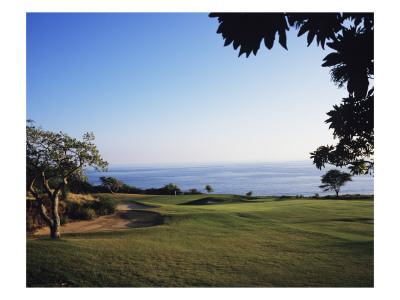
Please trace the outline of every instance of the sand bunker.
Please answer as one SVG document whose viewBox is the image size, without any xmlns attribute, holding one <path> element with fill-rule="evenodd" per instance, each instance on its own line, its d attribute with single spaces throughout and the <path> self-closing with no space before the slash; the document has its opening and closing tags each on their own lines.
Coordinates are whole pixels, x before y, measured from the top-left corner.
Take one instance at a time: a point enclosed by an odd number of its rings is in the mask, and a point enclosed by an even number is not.
<svg viewBox="0 0 400 300">
<path fill-rule="evenodd" d="M 104 230 L 125 229 L 133 228 L 148 227 L 162 224 L 162 217 L 159 213 L 148 211 L 139 211 L 145 209 L 153 208 L 153 207 L 134 202 L 122 202 L 118 205 L 116 214 L 99 217 L 93 220 L 75 222 L 66 224 L 60 227 L 61 234 L 66 233 L 78 233 L 100 231 Z M 50 231 L 48 227 L 45 227 L 38 230 L 34 235 L 49 235 Z"/>
</svg>

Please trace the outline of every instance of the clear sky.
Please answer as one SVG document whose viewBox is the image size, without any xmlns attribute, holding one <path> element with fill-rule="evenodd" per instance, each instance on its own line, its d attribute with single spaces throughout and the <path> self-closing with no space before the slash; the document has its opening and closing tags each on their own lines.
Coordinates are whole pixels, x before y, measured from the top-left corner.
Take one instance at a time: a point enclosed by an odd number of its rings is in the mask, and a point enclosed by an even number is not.
<svg viewBox="0 0 400 300">
<path fill-rule="evenodd" d="M 219 22 L 205 13 L 87 13 L 27 13 L 27 91 L 26 116 L 47 130 L 64 132 L 79 139 L 86 132 L 94 132 L 100 153 L 111 164 L 141 164 L 304 160 L 309 159 L 309 153 L 319 146 L 333 143 L 332 133 L 324 122 L 327 117 L 326 113 L 346 95 L 346 90 L 337 88 L 330 80 L 329 69 L 321 67 L 322 59 L 331 51 L 317 47 L 315 42 L 308 48 L 305 36 L 299 38 L 292 27 L 288 33 L 288 51 L 282 48 L 276 40 L 271 52 L 262 44 L 257 56 L 239 57 L 232 45 L 225 47 L 221 34 L 216 34 Z"/>
</svg>

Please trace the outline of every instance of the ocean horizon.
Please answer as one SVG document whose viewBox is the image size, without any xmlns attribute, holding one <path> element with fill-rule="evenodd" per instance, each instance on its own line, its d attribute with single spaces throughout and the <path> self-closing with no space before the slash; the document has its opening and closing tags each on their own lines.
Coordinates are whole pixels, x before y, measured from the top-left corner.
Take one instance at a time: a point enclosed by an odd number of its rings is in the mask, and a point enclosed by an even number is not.
<svg viewBox="0 0 400 300">
<path fill-rule="evenodd" d="M 205 193 L 205 186 L 209 184 L 213 187 L 215 194 L 231 194 L 244 195 L 252 190 L 254 196 L 262 196 L 301 195 L 306 196 L 335 194 L 333 191 L 324 192 L 318 187 L 321 183 L 321 176 L 334 167 L 328 166 L 319 170 L 309 161 L 292 161 L 290 162 L 262 162 L 240 163 L 217 163 L 181 164 L 136 166 L 130 165 L 120 165 L 110 166 L 108 172 L 101 172 L 91 171 L 85 173 L 90 183 L 99 185 L 101 176 L 117 178 L 127 184 L 142 189 L 159 188 L 171 183 L 176 184 L 183 192 L 193 188 Z M 341 188 L 340 194 L 374 194 L 374 180 L 372 175 L 361 175 L 353 176 L 353 180 Z M 342 167 L 341 171 L 348 171 Z"/>
</svg>

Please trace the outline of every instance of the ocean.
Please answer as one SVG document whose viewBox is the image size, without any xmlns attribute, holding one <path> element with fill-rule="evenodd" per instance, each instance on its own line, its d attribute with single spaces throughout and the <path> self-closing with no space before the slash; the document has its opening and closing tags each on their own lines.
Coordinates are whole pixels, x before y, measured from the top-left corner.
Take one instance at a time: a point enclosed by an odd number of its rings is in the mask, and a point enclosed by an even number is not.
<svg viewBox="0 0 400 300">
<path fill-rule="evenodd" d="M 276 162 L 242 163 L 201 164 L 165 166 L 160 167 L 150 166 L 110 166 L 108 173 L 91 171 L 86 173 L 89 182 L 98 185 L 100 176 L 117 178 L 127 184 L 143 189 L 162 187 L 170 183 L 175 183 L 183 192 L 195 188 L 205 193 L 205 185 L 211 185 L 215 194 L 231 194 L 244 195 L 252 190 L 254 196 L 262 196 L 301 195 L 306 196 L 335 194 L 333 191 L 324 192 L 318 187 L 321 183 L 321 176 L 334 167 L 329 166 L 319 171 L 311 161 L 296 161 L 294 162 Z M 360 176 L 353 176 L 353 180 L 341 188 L 340 194 L 374 194 L 374 180 L 372 175 L 362 175 Z M 342 171 L 349 172 L 344 167 Z"/>
</svg>

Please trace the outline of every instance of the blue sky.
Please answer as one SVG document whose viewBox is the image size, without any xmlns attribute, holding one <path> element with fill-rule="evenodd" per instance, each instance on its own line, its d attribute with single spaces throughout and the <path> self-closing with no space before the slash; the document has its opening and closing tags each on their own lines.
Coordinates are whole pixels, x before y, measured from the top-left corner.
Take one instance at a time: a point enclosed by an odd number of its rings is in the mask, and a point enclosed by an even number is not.
<svg viewBox="0 0 400 300">
<path fill-rule="evenodd" d="M 293 27 L 288 33 L 288 51 L 282 48 L 276 40 L 271 52 L 263 45 L 256 56 L 240 57 L 231 45 L 223 47 L 224 42 L 221 35 L 216 33 L 218 21 L 204 13 L 137 13 L 109 14 L 28 13 L 27 18 L 27 91 L 26 116 L 49 131 L 63 131 L 78 139 L 86 132 L 94 132 L 100 153 L 111 164 L 144 164 L 302 160 L 309 159 L 309 153 L 321 145 L 333 143 L 332 133 L 324 122 L 327 112 L 346 95 L 346 90 L 337 88 L 330 80 L 329 69 L 321 67 L 322 60 L 329 52 L 329 47 L 324 51 L 314 43 L 308 48 L 305 37 L 298 38 Z"/>
</svg>

